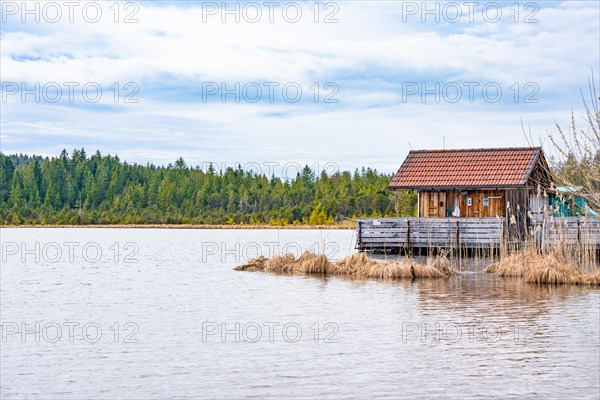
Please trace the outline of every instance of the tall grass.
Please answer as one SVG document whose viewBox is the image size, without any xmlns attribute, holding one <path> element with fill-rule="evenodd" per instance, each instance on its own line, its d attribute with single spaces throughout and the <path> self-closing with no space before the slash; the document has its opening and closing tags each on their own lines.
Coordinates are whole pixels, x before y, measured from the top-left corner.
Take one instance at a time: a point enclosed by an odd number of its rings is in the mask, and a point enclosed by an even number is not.
<svg viewBox="0 0 600 400">
<path fill-rule="evenodd" d="M 541 240 L 541 225 L 533 225 L 528 232 L 503 238 L 502 243 L 499 249 L 492 244 L 466 249 L 446 249 L 438 248 L 434 252 L 430 247 L 428 257 L 421 263 L 406 255 L 403 259 L 381 260 L 369 258 L 366 253 L 356 253 L 337 262 L 330 261 L 326 256 L 307 252 L 296 258 L 290 253 L 268 259 L 262 256 L 249 261 L 244 265 L 239 266 L 235 270 L 325 276 L 334 275 L 358 278 L 391 279 L 424 279 L 449 277 L 459 273 L 452 265 L 461 266 L 463 257 L 476 263 L 491 259 L 492 263 L 485 268 L 485 272 L 505 277 L 518 277 L 529 283 L 538 284 L 553 284 L 600 285 L 600 249 L 596 243 L 597 231 L 590 228 L 585 218 L 580 221 L 577 226 L 587 227 L 573 236 L 573 224 L 569 225 L 565 219 L 553 218 L 544 227 L 550 232 Z M 510 218 L 516 220 L 515 213 Z"/>
<path fill-rule="evenodd" d="M 485 272 L 505 277 L 519 277 L 524 279 L 527 283 L 542 284 L 566 284 L 589 285 L 600 285 L 600 269 L 593 272 L 586 272 L 587 268 L 582 267 L 581 260 L 578 256 L 576 251 L 571 251 L 567 248 L 558 249 L 558 247 L 554 250 L 540 252 L 533 248 L 523 249 L 504 256 L 501 260 L 486 267 Z"/>
<path fill-rule="evenodd" d="M 261 271 L 275 273 L 288 273 L 293 274 L 326 276 L 330 275 L 349 276 L 358 278 L 389 279 L 425 279 L 449 277 L 459 273 L 451 267 L 450 261 L 446 257 L 440 256 L 428 258 L 427 263 L 417 263 L 409 258 L 388 261 L 371 259 L 364 253 L 353 254 L 335 263 L 331 262 L 326 256 L 307 252 L 296 258 L 290 253 L 268 259 L 262 256 L 251 260 L 247 263 L 234 268 L 239 271 Z"/>
</svg>

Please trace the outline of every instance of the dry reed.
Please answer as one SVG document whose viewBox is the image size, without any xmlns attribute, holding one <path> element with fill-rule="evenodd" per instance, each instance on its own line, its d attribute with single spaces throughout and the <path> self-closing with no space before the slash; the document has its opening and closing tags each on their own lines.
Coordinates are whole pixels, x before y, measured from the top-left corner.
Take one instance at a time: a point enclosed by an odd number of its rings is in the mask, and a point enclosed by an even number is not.
<svg viewBox="0 0 600 400">
<path fill-rule="evenodd" d="M 587 273 L 583 271 L 574 258 L 563 252 L 549 252 L 541 254 L 533 250 L 521 250 L 508 255 L 504 257 L 499 261 L 488 266 L 485 270 L 485 272 L 505 277 L 522 277 L 527 283 L 544 284 L 566 284 L 589 285 L 600 285 L 600 270 L 592 273 Z"/>
<path fill-rule="evenodd" d="M 260 271 L 276 273 L 285 273 L 311 275 L 341 275 L 359 278 L 390 279 L 421 279 L 450 277 L 459 273 L 451 267 L 450 261 L 445 257 L 433 257 L 425 264 L 417 263 L 410 259 L 387 261 L 371 259 L 363 253 L 354 254 L 334 263 L 330 262 L 326 256 L 307 252 L 296 258 L 290 253 L 268 259 L 262 256 L 251 260 L 246 264 L 234 268 L 240 271 Z"/>
</svg>

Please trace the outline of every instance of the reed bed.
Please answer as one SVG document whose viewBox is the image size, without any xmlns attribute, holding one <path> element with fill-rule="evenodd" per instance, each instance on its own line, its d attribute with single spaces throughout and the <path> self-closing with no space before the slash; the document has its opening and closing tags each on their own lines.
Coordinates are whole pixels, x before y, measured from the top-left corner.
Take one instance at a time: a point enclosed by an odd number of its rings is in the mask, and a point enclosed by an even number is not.
<svg viewBox="0 0 600 400">
<path fill-rule="evenodd" d="M 500 260 L 488 266 L 484 272 L 506 277 L 518 277 L 529 283 L 538 284 L 563 284 L 600 286 L 600 262 L 599 258 L 600 250 L 597 244 L 597 226 L 594 221 L 584 217 L 579 219 L 556 217 L 552 216 L 534 224 L 525 240 L 505 241 L 500 253 Z"/>
<path fill-rule="evenodd" d="M 268 259 L 262 256 L 251 260 L 246 264 L 236 267 L 235 270 L 242 271 L 261 271 L 275 273 L 284 273 L 304 275 L 332 276 L 336 275 L 387 280 L 396 279 L 426 279 L 450 277 L 459 274 L 452 267 L 449 260 L 443 256 L 431 257 L 426 264 L 417 263 L 409 258 L 388 261 L 371 259 L 364 253 L 353 254 L 335 263 L 331 262 L 325 255 L 320 255 L 305 251 L 300 257 L 296 258 L 290 253 Z"/>
<path fill-rule="evenodd" d="M 567 252 L 551 252 L 541 253 L 530 249 L 515 252 L 503 257 L 500 261 L 494 263 L 485 268 L 485 272 L 505 277 L 520 277 L 529 283 L 540 284 L 567 284 L 600 286 L 600 270 L 593 272 L 585 272 L 581 265 L 576 261 L 578 260 Z"/>
</svg>

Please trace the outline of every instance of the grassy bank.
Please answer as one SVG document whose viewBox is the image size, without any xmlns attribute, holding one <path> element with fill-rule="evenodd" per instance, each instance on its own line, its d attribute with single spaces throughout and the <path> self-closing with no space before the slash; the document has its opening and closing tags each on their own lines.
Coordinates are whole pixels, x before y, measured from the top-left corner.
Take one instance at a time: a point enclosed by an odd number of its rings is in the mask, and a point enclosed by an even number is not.
<svg viewBox="0 0 600 400">
<path fill-rule="evenodd" d="M 89 224 L 83 225 L 79 224 L 63 225 L 54 224 L 38 225 L 0 225 L 0 229 L 3 228 L 106 228 L 143 229 L 310 229 L 314 230 L 321 229 L 328 229 L 333 230 L 337 229 L 344 230 L 354 229 L 354 222 L 325 225 L 292 224 L 284 225 L 254 224 L 251 225 L 247 224 L 232 225 L 216 224 Z"/>
<path fill-rule="evenodd" d="M 370 258 L 364 253 L 354 254 L 334 263 L 324 255 L 306 252 L 297 258 L 290 253 L 280 256 L 275 256 L 271 259 L 261 256 L 235 268 L 239 271 L 256 271 L 285 274 L 327 276 L 344 276 L 353 278 L 390 280 L 397 279 L 426 279 L 450 277 L 460 273 L 453 268 L 453 262 L 446 256 L 431 256 L 424 262 L 417 262 L 409 257 L 393 260 L 379 260 Z M 533 250 L 522 250 L 503 254 L 500 259 L 485 268 L 484 272 L 504 277 L 518 277 L 531 284 L 574 285 L 600 286 L 600 270 L 596 264 L 585 263 L 581 260 L 591 261 L 587 258 L 575 257 L 573 253 L 552 251 L 543 254 Z"/>
<path fill-rule="evenodd" d="M 426 264 L 413 262 L 409 257 L 402 260 L 384 261 L 369 259 L 364 253 L 354 254 L 335 263 L 331 262 L 325 255 L 318 255 L 310 252 L 306 252 L 296 259 L 291 253 L 269 259 L 262 256 L 251 260 L 246 264 L 234 268 L 239 271 L 256 271 L 302 275 L 331 276 L 346 276 L 358 278 L 385 279 L 426 279 L 450 277 L 459 273 L 452 268 L 448 259 L 443 257 L 431 257 Z"/>
<path fill-rule="evenodd" d="M 501 260 L 490 265 L 485 270 L 485 272 L 505 277 L 518 277 L 524 279 L 526 282 L 536 284 L 567 284 L 600 286 L 600 269 L 595 268 L 588 266 L 586 267 L 569 252 L 562 252 L 550 251 L 543 254 L 532 250 L 521 250 L 505 256 L 501 258 Z"/>
</svg>

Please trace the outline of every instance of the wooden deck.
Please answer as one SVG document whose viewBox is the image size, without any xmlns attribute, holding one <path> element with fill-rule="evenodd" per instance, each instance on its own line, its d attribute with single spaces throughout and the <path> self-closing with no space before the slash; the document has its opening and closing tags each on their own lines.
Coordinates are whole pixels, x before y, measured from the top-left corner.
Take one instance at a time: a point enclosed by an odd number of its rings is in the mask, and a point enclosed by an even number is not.
<svg viewBox="0 0 600 400">
<path fill-rule="evenodd" d="M 543 232 L 541 239 L 543 248 L 562 243 L 570 245 L 596 246 L 600 247 L 600 219 L 596 219 L 572 217 L 566 217 L 562 218 L 545 218 L 541 225 L 541 232 Z"/>
<path fill-rule="evenodd" d="M 511 245 L 517 244 L 514 236 L 509 237 L 505 218 L 359 218 L 356 222 L 357 235 L 356 248 L 361 251 L 410 253 L 424 250 L 447 249 L 456 251 L 471 250 L 498 250 L 505 244 L 504 240 L 510 240 Z M 566 244 L 592 246 L 600 250 L 600 219 L 590 219 L 574 217 L 564 218 L 546 217 L 539 224 L 530 226 L 528 238 L 535 238 L 542 249 L 560 243 Z"/>
<path fill-rule="evenodd" d="M 401 251 L 408 252 L 417 249 L 452 249 L 499 248 L 502 242 L 504 218 L 358 218 L 357 223 L 357 239 L 356 248 L 362 251 L 389 252 Z"/>
</svg>

